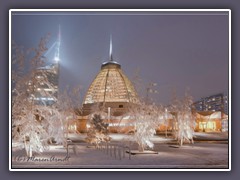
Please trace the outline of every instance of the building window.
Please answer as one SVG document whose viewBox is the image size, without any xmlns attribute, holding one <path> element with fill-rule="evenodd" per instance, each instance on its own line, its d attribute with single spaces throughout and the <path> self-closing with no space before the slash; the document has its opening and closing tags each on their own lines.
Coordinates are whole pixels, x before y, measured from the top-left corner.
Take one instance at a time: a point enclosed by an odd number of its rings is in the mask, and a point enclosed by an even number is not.
<svg viewBox="0 0 240 180">
<path fill-rule="evenodd" d="M 119 105 L 119 108 L 123 108 L 123 105 Z"/>
</svg>

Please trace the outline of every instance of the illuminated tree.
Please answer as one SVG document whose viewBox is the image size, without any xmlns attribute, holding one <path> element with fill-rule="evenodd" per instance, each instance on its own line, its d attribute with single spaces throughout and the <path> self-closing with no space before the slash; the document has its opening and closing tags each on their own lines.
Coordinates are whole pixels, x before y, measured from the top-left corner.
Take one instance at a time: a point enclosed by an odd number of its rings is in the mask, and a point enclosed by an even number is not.
<svg viewBox="0 0 240 180">
<path fill-rule="evenodd" d="M 134 121 L 135 132 L 133 136 L 134 140 L 138 145 L 138 151 L 143 152 L 147 147 L 152 149 L 155 145 L 151 142 L 151 138 L 156 134 L 156 130 L 159 126 L 159 125 L 163 123 L 163 110 L 162 106 L 156 106 L 153 100 L 150 96 L 151 93 L 156 93 L 158 92 L 154 89 L 157 84 L 155 83 L 149 83 L 147 87 L 145 89 L 143 83 L 143 82 L 140 76 L 139 70 L 138 69 L 135 73 L 133 80 L 133 84 L 135 88 L 138 92 L 138 95 L 143 94 L 146 92 L 146 97 L 144 98 L 138 97 L 139 101 L 136 102 L 138 103 L 132 103 L 129 107 L 129 112 L 130 116 Z"/>
<path fill-rule="evenodd" d="M 89 143 L 93 144 L 97 146 L 102 142 L 106 142 L 110 141 L 110 137 L 108 135 L 108 124 L 104 122 L 104 120 L 101 115 L 101 113 L 96 113 L 92 115 L 89 124 L 89 129 L 88 129 L 86 141 Z"/>
<path fill-rule="evenodd" d="M 24 142 L 25 149 L 28 156 L 32 156 L 32 151 L 41 152 L 43 151 L 47 142 L 48 137 L 48 133 L 41 124 L 41 111 L 34 103 L 34 92 L 36 91 L 37 83 L 35 75 L 37 67 L 42 66 L 45 59 L 43 55 L 46 50 L 46 38 L 42 38 L 37 49 L 31 49 L 26 53 L 23 47 L 20 47 L 13 43 L 12 64 L 12 84 L 13 88 L 12 93 L 12 134 L 14 139 L 20 141 Z M 34 52 L 35 52 L 34 56 L 28 61 L 28 57 Z M 27 66 L 28 62 L 30 62 L 30 66 Z"/>
<path fill-rule="evenodd" d="M 195 124 L 195 117 L 192 112 L 191 107 L 191 106 L 193 102 L 192 98 L 189 94 L 187 90 L 185 93 L 185 97 L 181 101 L 177 99 L 176 94 L 174 96 L 172 104 L 171 109 L 174 114 L 176 127 L 173 129 L 175 129 L 174 134 L 173 132 L 175 138 L 178 142 L 181 147 L 185 141 L 186 142 L 193 143 L 193 136 Z"/>
<path fill-rule="evenodd" d="M 135 125 L 135 132 L 133 137 L 136 142 L 137 142 L 138 146 L 138 151 L 143 152 L 146 147 L 153 148 L 154 144 L 151 142 L 150 138 L 152 138 L 156 132 L 156 130 L 160 123 L 160 115 L 159 110 L 157 106 L 153 104 L 147 104 L 143 101 L 142 101 L 138 104 L 133 105 L 130 109 L 130 113 L 131 117 L 135 120 L 134 127 Z"/>
<path fill-rule="evenodd" d="M 64 121 L 66 117 L 66 100 L 61 100 L 56 102 L 56 97 L 52 92 L 44 89 L 51 89 L 55 86 L 49 79 L 49 72 L 40 70 L 45 64 L 47 60 L 44 56 L 47 49 L 46 44 L 49 36 L 41 39 L 37 48 L 32 48 L 26 51 L 24 48 L 13 43 L 12 52 L 12 138 L 14 141 L 23 142 L 27 156 L 31 157 L 33 152 L 42 153 L 54 139 L 55 142 L 60 144 L 65 142 L 64 133 Z M 50 104 L 45 101 L 40 99 L 38 95 L 47 97 L 56 103 Z M 38 88 L 44 85 L 46 88 Z"/>
</svg>

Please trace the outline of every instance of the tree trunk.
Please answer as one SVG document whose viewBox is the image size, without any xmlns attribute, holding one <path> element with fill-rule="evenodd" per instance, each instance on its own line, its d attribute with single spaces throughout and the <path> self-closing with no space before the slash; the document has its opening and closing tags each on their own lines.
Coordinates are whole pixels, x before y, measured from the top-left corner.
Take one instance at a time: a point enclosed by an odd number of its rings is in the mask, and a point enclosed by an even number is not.
<svg viewBox="0 0 240 180">
<path fill-rule="evenodd" d="M 28 156 L 28 149 L 26 140 L 26 136 L 24 136 L 24 145 L 27 156 Z"/>
<path fill-rule="evenodd" d="M 144 152 L 144 145 L 143 144 L 139 144 L 138 148 L 139 152 Z"/>
<path fill-rule="evenodd" d="M 32 147 L 30 143 L 29 145 L 29 156 L 27 157 L 32 157 Z"/>
</svg>

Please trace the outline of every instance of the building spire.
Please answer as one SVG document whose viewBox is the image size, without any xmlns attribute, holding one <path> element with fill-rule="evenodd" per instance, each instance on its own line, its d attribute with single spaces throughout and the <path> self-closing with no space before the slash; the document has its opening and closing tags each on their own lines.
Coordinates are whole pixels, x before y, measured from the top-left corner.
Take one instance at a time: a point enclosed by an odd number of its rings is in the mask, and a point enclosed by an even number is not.
<svg viewBox="0 0 240 180">
<path fill-rule="evenodd" d="M 59 24 L 58 37 L 56 42 L 56 46 L 54 60 L 58 62 L 60 59 L 60 52 L 61 38 L 61 31 L 60 26 Z"/>
<path fill-rule="evenodd" d="M 112 50 L 112 35 L 110 35 L 110 44 L 109 55 L 110 61 L 113 61 Z"/>
</svg>

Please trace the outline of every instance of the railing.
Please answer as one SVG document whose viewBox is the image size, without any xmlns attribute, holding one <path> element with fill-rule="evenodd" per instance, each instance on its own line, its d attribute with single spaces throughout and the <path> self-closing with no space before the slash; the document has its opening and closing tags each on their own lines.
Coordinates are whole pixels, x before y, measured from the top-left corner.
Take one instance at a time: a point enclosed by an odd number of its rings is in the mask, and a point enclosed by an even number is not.
<svg viewBox="0 0 240 180">
<path fill-rule="evenodd" d="M 117 158 L 121 160 L 123 158 L 125 158 L 126 151 L 128 151 L 129 157 L 129 161 L 131 158 L 131 151 L 130 147 L 122 144 L 112 143 L 106 142 L 102 142 L 97 146 L 96 147 L 96 148 L 106 153 L 107 154 L 108 154 L 112 157 L 113 155 L 116 160 Z"/>
<path fill-rule="evenodd" d="M 126 158 L 125 157 L 126 152 L 128 152 L 129 160 L 131 159 L 131 151 L 130 147 L 122 144 L 112 143 L 106 142 L 102 142 L 97 145 L 99 146 L 94 146 L 95 148 L 100 150 L 111 156 L 112 157 L 113 155 L 116 160 L 117 158 L 121 160 L 122 158 Z M 66 150 L 67 148 L 67 156 L 69 156 L 69 146 L 81 145 L 84 143 L 82 142 L 77 142 L 67 141 Z"/>
<path fill-rule="evenodd" d="M 77 142 L 67 141 L 66 150 L 67 148 L 67 156 L 69 156 L 69 146 L 73 145 L 72 146 L 78 145 L 82 145 L 84 143 L 82 142 Z"/>
</svg>

